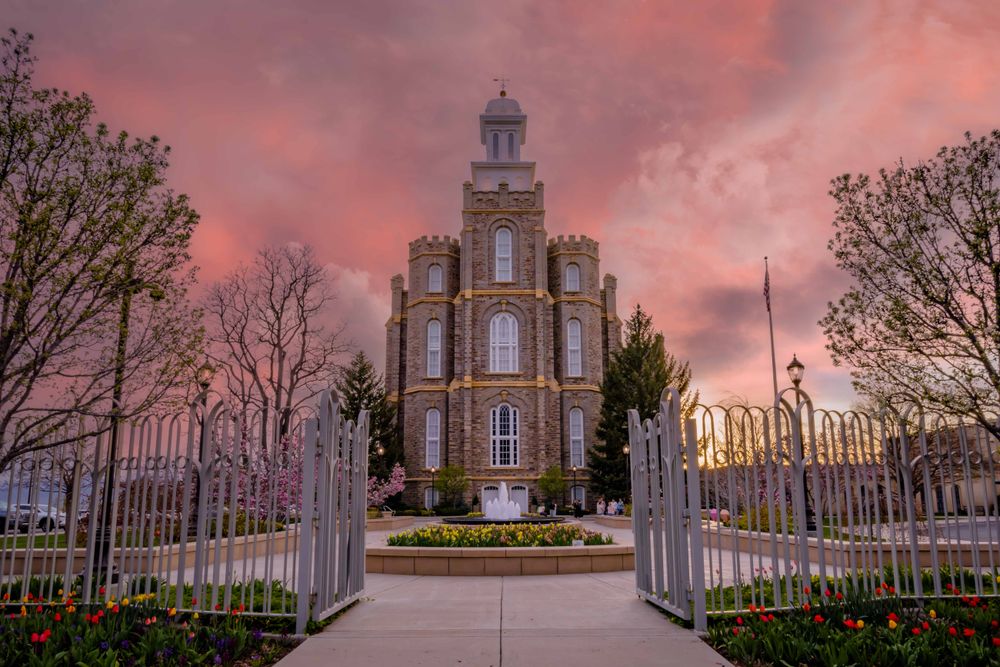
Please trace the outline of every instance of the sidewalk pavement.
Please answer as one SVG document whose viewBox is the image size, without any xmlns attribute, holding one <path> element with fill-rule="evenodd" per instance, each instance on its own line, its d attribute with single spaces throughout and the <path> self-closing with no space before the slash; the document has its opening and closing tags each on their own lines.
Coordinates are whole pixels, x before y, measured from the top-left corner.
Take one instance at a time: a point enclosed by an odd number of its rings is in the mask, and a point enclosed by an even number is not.
<svg viewBox="0 0 1000 667">
<path fill-rule="evenodd" d="M 546 667 L 552 665 L 570 665 L 574 667 L 643 666 L 647 665 L 697 667 L 732 666 L 691 631 L 676 625 L 652 605 L 636 598 L 633 571 L 595 574 L 505 577 L 442 577 L 366 574 L 367 596 L 320 633 L 309 638 L 277 664 L 281 667 L 324 665 L 346 667 L 397 665 L 420 667 L 460 665 L 464 667 Z"/>
</svg>

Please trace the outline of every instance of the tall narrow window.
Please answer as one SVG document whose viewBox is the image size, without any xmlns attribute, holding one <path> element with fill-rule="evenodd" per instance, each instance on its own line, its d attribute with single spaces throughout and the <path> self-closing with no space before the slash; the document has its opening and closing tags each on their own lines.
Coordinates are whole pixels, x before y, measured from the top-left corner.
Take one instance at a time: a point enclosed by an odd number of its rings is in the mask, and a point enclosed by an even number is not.
<svg viewBox="0 0 1000 667">
<path fill-rule="evenodd" d="M 517 320 L 510 312 L 502 312 L 494 315 L 490 323 L 490 371 L 504 373 L 518 371 L 518 325 Z"/>
<path fill-rule="evenodd" d="M 427 292 L 442 292 L 442 267 L 437 264 L 432 264 L 428 270 L 428 277 Z"/>
<path fill-rule="evenodd" d="M 426 411 L 425 448 L 425 467 L 440 467 L 440 411 L 434 407 Z"/>
<path fill-rule="evenodd" d="M 494 161 L 500 160 L 499 151 L 499 133 L 494 132 L 492 138 L 492 146 L 493 150 L 492 155 Z"/>
<path fill-rule="evenodd" d="M 579 501 L 582 507 L 586 507 L 586 498 L 585 489 L 582 485 L 578 485 L 571 488 L 571 498 L 574 502 Z"/>
<path fill-rule="evenodd" d="M 495 280 L 499 282 L 508 282 L 512 281 L 512 234 L 510 229 L 503 227 L 497 230 L 495 237 L 495 253 L 496 259 L 495 276 Z"/>
<path fill-rule="evenodd" d="M 581 324 L 579 320 L 575 319 L 570 319 L 567 324 L 567 350 L 568 354 L 567 363 L 567 375 L 572 376 L 582 376 Z"/>
<path fill-rule="evenodd" d="M 514 139 L 514 133 L 508 133 L 507 136 L 508 138 L 507 155 L 509 161 L 514 161 L 514 146 L 515 148 Z"/>
<path fill-rule="evenodd" d="M 441 377 L 441 326 L 439 320 L 434 319 L 429 321 L 427 325 L 427 377 Z"/>
<path fill-rule="evenodd" d="M 439 495 L 437 490 L 431 487 L 426 487 L 424 495 L 424 501 L 425 509 L 431 509 L 439 503 Z"/>
<path fill-rule="evenodd" d="M 518 409 L 505 403 L 491 409 L 491 465 L 499 467 L 510 467 L 519 465 L 518 428 Z"/>
<path fill-rule="evenodd" d="M 569 413 L 570 453 L 570 466 L 584 467 L 584 438 L 583 411 L 579 408 L 572 408 Z"/>
<path fill-rule="evenodd" d="M 575 263 L 571 263 L 567 265 L 566 269 L 565 292 L 576 292 L 580 291 L 580 267 Z"/>
</svg>

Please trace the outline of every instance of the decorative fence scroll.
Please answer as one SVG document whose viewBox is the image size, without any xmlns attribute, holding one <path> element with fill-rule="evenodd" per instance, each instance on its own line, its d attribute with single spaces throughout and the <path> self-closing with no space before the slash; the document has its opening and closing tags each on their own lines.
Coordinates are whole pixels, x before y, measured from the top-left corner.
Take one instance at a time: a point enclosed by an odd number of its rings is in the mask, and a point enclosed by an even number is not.
<svg viewBox="0 0 1000 667">
<path fill-rule="evenodd" d="M 1000 513 L 997 484 L 1000 480 L 1000 444 L 983 423 L 924 412 L 917 404 L 873 414 L 815 409 L 807 393 L 788 389 L 777 396 L 774 407 L 696 406 L 691 417 L 682 421 L 679 394 L 665 389 L 658 415 L 642 423 L 633 411 L 629 419 L 637 591 L 646 598 L 705 629 L 708 614 L 735 612 L 753 604 L 769 608 L 788 608 L 805 602 L 803 588 L 816 580 L 833 593 L 854 589 L 872 592 L 886 584 L 900 596 L 941 596 L 949 584 L 973 588 L 979 596 L 1000 595 Z M 977 575 L 962 582 L 962 571 Z"/>
<path fill-rule="evenodd" d="M 221 402 L 196 401 L 185 414 L 131 420 L 118 425 L 116 458 L 109 461 L 111 438 L 109 430 L 20 458 L 0 474 L 0 592 L 11 592 L 16 581 L 30 576 L 45 576 L 45 598 L 58 599 L 58 588 L 77 586 L 84 604 L 137 594 L 153 594 L 158 604 L 211 614 L 241 608 L 245 614 L 294 617 L 300 634 L 309 618 L 323 619 L 358 598 L 364 587 L 364 537 L 368 434 L 368 412 L 360 413 L 357 424 L 342 417 L 336 392 L 323 392 L 316 413 L 242 413 Z M 111 470 L 111 511 L 106 511 L 105 496 Z M 81 434 L 100 430 L 81 422 Z"/>
</svg>

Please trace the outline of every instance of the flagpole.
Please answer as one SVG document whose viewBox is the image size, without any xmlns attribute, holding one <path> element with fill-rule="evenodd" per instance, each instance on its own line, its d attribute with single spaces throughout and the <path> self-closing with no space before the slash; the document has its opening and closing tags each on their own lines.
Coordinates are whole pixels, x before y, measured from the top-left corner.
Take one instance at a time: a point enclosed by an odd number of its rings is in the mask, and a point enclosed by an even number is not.
<svg viewBox="0 0 1000 667">
<path fill-rule="evenodd" d="M 769 272 L 768 267 L 768 259 L 765 255 L 765 282 L 764 293 L 768 315 L 770 339 L 770 347 L 772 367 L 773 390 L 775 398 L 778 393 L 777 372 L 774 339 L 773 322 L 771 309 L 770 292 Z"/>
</svg>

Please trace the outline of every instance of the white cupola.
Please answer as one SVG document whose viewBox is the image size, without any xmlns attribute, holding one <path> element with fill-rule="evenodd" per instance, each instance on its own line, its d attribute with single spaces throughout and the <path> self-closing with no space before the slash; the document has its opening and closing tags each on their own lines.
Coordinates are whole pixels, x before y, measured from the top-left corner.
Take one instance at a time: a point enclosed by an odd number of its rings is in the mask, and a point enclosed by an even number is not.
<svg viewBox="0 0 1000 667">
<path fill-rule="evenodd" d="M 506 90 L 500 90 L 500 96 L 489 101 L 486 106 L 484 113 L 480 114 L 480 140 L 486 151 L 486 162 L 472 162 L 472 178 L 475 191 L 496 191 L 502 182 L 506 182 L 510 191 L 528 191 L 532 189 L 534 181 L 534 162 L 522 162 L 520 158 L 520 148 L 525 143 L 527 118 L 517 101 L 506 96 Z"/>
</svg>

